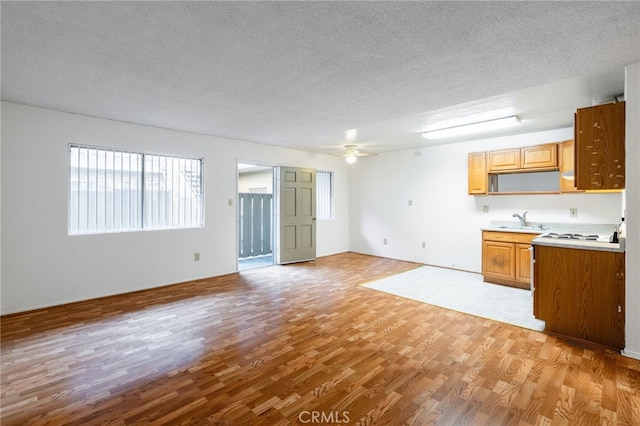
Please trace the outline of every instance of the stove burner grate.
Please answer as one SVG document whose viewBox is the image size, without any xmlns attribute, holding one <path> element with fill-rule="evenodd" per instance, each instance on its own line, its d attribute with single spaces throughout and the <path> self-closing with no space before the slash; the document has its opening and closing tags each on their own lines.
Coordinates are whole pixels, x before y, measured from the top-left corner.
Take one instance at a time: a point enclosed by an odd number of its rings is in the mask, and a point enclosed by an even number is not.
<svg viewBox="0 0 640 426">
<path fill-rule="evenodd" d="M 582 240 L 593 241 L 597 241 L 598 235 L 594 234 L 590 234 L 568 233 L 549 233 L 542 236 L 548 238 L 563 239 Z"/>
</svg>

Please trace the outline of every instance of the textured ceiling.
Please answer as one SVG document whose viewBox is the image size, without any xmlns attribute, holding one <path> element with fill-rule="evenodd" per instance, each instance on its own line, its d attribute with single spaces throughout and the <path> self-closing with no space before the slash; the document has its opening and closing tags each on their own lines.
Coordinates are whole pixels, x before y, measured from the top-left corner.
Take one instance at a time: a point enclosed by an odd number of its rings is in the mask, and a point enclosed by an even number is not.
<svg viewBox="0 0 640 426">
<path fill-rule="evenodd" d="M 487 109 L 506 109 L 522 115 L 522 132 L 571 125 L 572 108 L 589 105 L 594 97 L 622 93 L 625 65 L 640 61 L 640 2 L 15 2 L 1 2 L 1 71 L 3 100 L 93 116 L 319 152 L 335 153 L 345 142 L 344 132 L 354 127 L 360 130 L 355 143 L 379 152 L 427 145 L 418 132 L 443 120 Z"/>
</svg>

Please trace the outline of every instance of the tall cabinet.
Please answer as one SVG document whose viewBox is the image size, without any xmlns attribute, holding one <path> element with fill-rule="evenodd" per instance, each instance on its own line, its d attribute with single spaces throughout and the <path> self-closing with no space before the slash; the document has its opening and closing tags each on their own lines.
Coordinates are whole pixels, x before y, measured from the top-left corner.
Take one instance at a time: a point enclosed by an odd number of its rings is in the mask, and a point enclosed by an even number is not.
<svg viewBox="0 0 640 426">
<path fill-rule="evenodd" d="M 620 190 L 625 188 L 625 101 L 610 104 L 578 109 L 575 116 L 575 184 L 578 190 Z"/>
</svg>

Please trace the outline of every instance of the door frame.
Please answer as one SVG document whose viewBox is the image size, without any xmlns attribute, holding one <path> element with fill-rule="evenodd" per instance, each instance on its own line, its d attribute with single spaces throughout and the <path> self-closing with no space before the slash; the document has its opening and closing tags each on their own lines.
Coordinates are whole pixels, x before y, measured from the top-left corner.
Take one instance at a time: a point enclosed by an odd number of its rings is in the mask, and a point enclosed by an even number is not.
<svg viewBox="0 0 640 426">
<path fill-rule="evenodd" d="M 277 201 L 277 192 L 276 181 L 277 165 L 257 161 L 249 160 L 236 159 L 236 176 L 235 174 L 236 182 L 235 207 L 236 208 L 235 223 L 236 236 L 235 239 L 235 249 L 236 269 L 237 273 L 240 269 L 239 245 L 240 231 L 240 214 L 241 216 L 240 206 L 238 202 L 240 190 L 239 188 L 240 172 L 239 164 L 245 164 L 253 166 L 267 168 L 271 169 L 272 191 L 272 197 L 274 206 L 271 210 L 271 225 L 272 229 L 271 236 L 271 242 L 273 249 L 273 265 L 276 261 L 277 239 L 275 235 L 277 231 L 276 226 L 277 226 L 275 205 Z"/>
</svg>

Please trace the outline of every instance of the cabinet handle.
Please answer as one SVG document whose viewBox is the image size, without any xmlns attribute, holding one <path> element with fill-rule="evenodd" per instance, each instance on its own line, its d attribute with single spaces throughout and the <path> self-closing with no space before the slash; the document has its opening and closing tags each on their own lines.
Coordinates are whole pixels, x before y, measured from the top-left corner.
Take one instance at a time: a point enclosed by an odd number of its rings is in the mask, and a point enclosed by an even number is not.
<svg viewBox="0 0 640 426">
<path fill-rule="evenodd" d="M 620 305 L 618 305 L 618 312 L 621 313 L 622 311 L 622 309 Z"/>
</svg>

